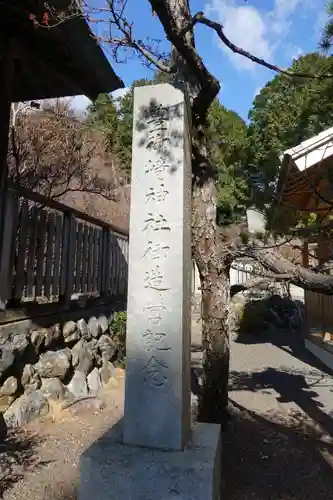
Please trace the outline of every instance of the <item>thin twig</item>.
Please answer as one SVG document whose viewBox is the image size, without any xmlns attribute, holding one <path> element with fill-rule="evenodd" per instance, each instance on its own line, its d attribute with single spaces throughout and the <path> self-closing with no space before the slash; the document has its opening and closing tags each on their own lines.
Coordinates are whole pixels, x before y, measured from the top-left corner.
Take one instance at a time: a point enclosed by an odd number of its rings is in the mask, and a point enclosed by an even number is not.
<svg viewBox="0 0 333 500">
<path fill-rule="evenodd" d="M 186 30 L 192 29 L 197 24 L 202 24 L 214 30 L 224 45 L 228 47 L 231 51 L 240 55 L 252 61 L 273 71 L 284 75 L 288 77 L 307 78 L 320 79 L 333 78 L 333 74 L 315 74 L 304 72 L 297 72 L 286 70 L 265 60 L 254 55 L 231 42 L 224 32 L 221 24 L 211 20 L 206 17 L 203 12 L 198 12 L 192 19 L 188 27 Z"/>
</svg>

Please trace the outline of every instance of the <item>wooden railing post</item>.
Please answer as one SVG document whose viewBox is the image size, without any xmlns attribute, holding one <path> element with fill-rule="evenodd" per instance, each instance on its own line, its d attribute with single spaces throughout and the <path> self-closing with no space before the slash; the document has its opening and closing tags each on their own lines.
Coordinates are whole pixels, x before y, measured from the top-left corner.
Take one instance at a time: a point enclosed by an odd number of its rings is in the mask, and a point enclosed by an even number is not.
<svg viewBox="0 0 333 500">
<path fill-rule="evenodd" d="M 117 259 L 118 253 L 117 236 L 113 233 L 111 233 L 111 264 L 110 283 L 110 287 L 111 295 L 113 296 L 117 296 L 118 292 L 118 270 Z"/>
<path fill-rule="evenodd" d="M 102 256 L 101 269 L 100 292 L 100 296 L 103 297 L 107 296 L 107 279 L 109 271 L 109 229 L 104 227 L 103 227 L 101 235 L 102 239 Z"/>
<path fill-rule="evenodd" d="M 2 242 L 0 266 L 0 310 L 5 310 L 7 301 L 11 296 L 13 272 L 13 264 L 14 244 L 16 235 L 18 200 L 16 195 L 11 191 L 6 191 L 6 194 L 4 206 L 4 219 L 2 227 L 3 234 L 1 236 L 0 241 Z"/>
<path fill-rule="evenodd" d="M 75 251 L 75 245 L 76 241 L 75 234 L 75 220 L 71 211 L 64 212 L 63 225 L 62 252 L 61 265 L 61 273 L 60 294 L 59 299 L 64 305 L 69 306 L 73 289 L 74 268 L 73 270 Z"/>
<path fill-rule="evenodd" d="M 124 256 L 125 264 L 125 288 L 124 293 L 127 297 L 128 287 L 128 264 L 129 246 L 129 239 L 126 239 L 125 242 Z"/>
</svg>

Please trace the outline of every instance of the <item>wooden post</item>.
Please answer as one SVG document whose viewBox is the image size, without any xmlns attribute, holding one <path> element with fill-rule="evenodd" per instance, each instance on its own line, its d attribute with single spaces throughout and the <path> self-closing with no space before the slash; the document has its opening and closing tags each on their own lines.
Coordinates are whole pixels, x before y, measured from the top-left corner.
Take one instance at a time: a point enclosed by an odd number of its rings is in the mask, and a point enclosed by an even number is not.
<svg viewBox="0 0 333 500">
<path fill-rule="evenodd" d="M 0 251 L 2 251 L 2 245 L 4 233 L 4 221 L 5 199 L 4 193 L 6 189 L 8 173 L 8 166 L 7 162 L 10 118 L 10 114 L 12 98 L 12 93 L 14 70 L 14 52 L 16 43 L 15 40 L 10 39 L 4 44 L 2 56 L 0 60 L 0 64 L 2 79 L 2 89 L 0 95 Z"/>
<path fill-rule="evenodd" d="M 110 230 L 104 227 L 101 234 L 102 238 L 102 252 L 103 250 L 102 259 L 101 281 L 101 285 L 100 294 L 102 296 L 108 296 L 110 277 L 110 254 L 111 250 L 110 239 Z"/>
<path fill-rule="evenodd" d="M 309 249 L 308 240 L 304 240 L 303 246 L 302 257 L 302 263 L 303 267 L 308 268 L 309 262 Z"/>
<path fill-rule="evenodd" d="M 64 213 L 63 226 L 62 254 L 61 265 L 61 281 L 59 301 L 63 303 L 67 308 L 70 304 L 73 287 L 73 277 L 74 279 L 73 265 L 76 240 L 75 227 L 75 220 L 71 211 Z"/>
<path fill-rule="evenodd" d="M 14 245 L 16 233 L 18 203 L 17 196 L 11 191 L 7 192 L 4 214 L 4 220 L 3 231 L 6 236 L 2 241 L 0 268 L 0 310 L 5 310 L 7 301 L 11 296 L 13 272 L 13 263 Z"/>
<path fill-rule="evenodd" d="M 310 314 L 311 314 L 309 310 L 310 304 L 308 298 L 308 294 L 307 290 L 304 290 L 304 300 L 305 310 L 304 325 L 303 334 L 306 338 L 309 332 L 309 318 Z M 309 243 L 307 239 L 305 239 L 303 243 L 302 259 L 302 263 L 303 267 L 308 268 L 309 264 Z"/>
</svg>

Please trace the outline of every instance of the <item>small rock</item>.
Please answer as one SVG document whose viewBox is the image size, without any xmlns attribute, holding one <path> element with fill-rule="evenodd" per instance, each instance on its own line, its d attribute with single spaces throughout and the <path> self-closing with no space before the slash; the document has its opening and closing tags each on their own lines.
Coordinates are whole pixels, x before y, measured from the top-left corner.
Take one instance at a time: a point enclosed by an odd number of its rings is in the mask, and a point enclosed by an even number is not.
<svg viewBox="0 0 333 500">
<path fill-rule="evenodd" d="M 98 347 L 103 357 L 110 361 L 111 359 L 115 357 L 116 353 L 117 353 L 118 347 L 112 340 L 110 336 L 103 334 L 100 338 L 98 342 Z"/>
<path fill-rule="evenodd" d="M 98 340 L 96 339 L 92 339 L 91 341 L 86 343 L 86 349 L 90 351 L 94 357 L 96 357 L 98 353 Z"/>
<path fill-rule="evenodd" d="M 25 365 L 21 377 L 21 383 L 24 388 L 24 389 L 29 385 L 35 384 L 37 379 L 39 379 L 39 376 L 32 365 Z"/>
<path fill-rule="evenodd" d="M 86 373 L 86 374 L 90 372 L 93 366 L 94 357 L 88 344 L 82 339 L 72 348 L 72 363 L 73 367 L 77 367 L 77 370 Z"/>
<path fill-rule="evenodd" d="M 88 376 L 87 379 L 89 393 L 94 394 L 98 393 L 102 386 L 101 377 L 98 368 L 94 368 Z"/>
<path fill-rule="evenodd" d="M 49 347 L 55 341 L 60 339 L 61 335 L 61 327 L 59 323 L 56 324 L 49 328 L 45 328 L 44 331 L 45 347 Z"/>
<path fill-rule="evenodd" d="M 57 323 L 52 326 L 53 336 L 54 340 L 59 340 L 61 337 L 62 332 L 60 323 Z"/>
<path fill-rule="evenodd" d="M 41 387 L 41 380 L 38 374 L 37 372 L 36 374 L 34 367 L 30 364 L 28 364 L 24 366 L 21 378 L 21 384 L 23 387 L 25 392 L 28 393 L 35 391 Z"/>
<path fill-rule="evenodd" d="M 101 356 L 99 352 L 98 344 L 98 340 L 96 339 L 92 339 L 91 341 L 86 344 L 86 348 L 92 353 L 94 361 L 94 365 L 101 366 L 102 366 L 102 360 Z"/>
<path fill-rule="evenodd" d="M 40 391 L 34 391 L 28 395 L 24 395 L 17 399 L 8 409 L 4 414 L 4 419 L 8 427 L 18 427 L 24 424 L 28 423 L 39 416 L 43 416 L 47 414 L 49 410 L 49 406 L 47 401 L 43 395 Z"/>
<path fill-rule="evenodd" d="M 106 359 L 104 357 L 102 367 L 100 370 L 101 377 L 102 381 L 103 384 L 107 384 L 110 379 L 111 378 L 116 376 L 116 370 L 112 363 Z"/>
<path fill-rule="evenodd" d="M 69 335 L 64 339 L 65 343 L 70 343 L 78 341 L 81 337 L 80 332 L 78 329 Z"/>
<path fill-rule="evenodd" d="M 42 385 L 40 390 L 44 396 L 48 399 L 59 401 L 64 399 L 65 393 L 65 388 L 61 381 L 57 378 L 44 378 L 46 379 L 42 379 Z"/>
<path fill-rule="evenodd" d="M 108 331 L 109 327 L 109 325 L 107 317 L 104 315 L 100 315 L 98 319 L 98 322 L 101 329 L 102 334 L 106 333 Z"/>
<path fill-rule="evenodd" d="M 49 347 L 52 343 L 54 341 L 53 330 L 51 329 L 45 329 L 45 336 L 44 334 L 45 340 L 45 347 Z"/>
<path fill-rule="evenodd" d="M 5 345 L 1 344 L 3 345 L 0 345 L 0 376 L 14 363 L 15 357 L 13 351 L 9 346 Z"/>
<path fill-rule="evenodd" d="M 15 400 L 16 399 L 15 396 L 9 395 L 0 395 L 0 415 L 6 411 L 12 404 Z"/>
<path fill-rule="evenodd" d="M 74 333 L 77 329 L 76 323 L 73 321 L 66 321 L 68 322 L 64 323 L 62 330 L 63 335 L 65 339 Z"/>
<path fill-rule="evenodd" d="M 92 353 L 85 349 L 82 349 L 79 354 L 79 362 L 77 366 L 77 370 L 86 374 L 87 374 L 92 370 L 93 366 L 93 358 L 94 360 Z"/>
<path fill-rule="evenodd" d="M 67 386 L 68 391 L 76 398 L 88 396 L 88 390 L 87 381 L 85 373 L 76 370 L 70 382 Z"/>
<path fill-rule="evenodd" d="M 75 367 L 78 365 L 79 361 L 79 356 L 80 352 L 84 347 L 86 345 L 83 339 L 81 339 L 72 347 L 71 351 L 72 355 L 72 366 Z"/>
<path fill-rule="evenodd" d="M 30 381 L 35 372 L 34 367 L 30 364 L 28 364 L 24 366 L 21 377 L 21 383 L 23 387 L 27 385 Z"/>
<path fill-rule="evenodd" d="M 24 388 L 24 392 L 27 394 L 29 394 L 41 388 L 41 379 L 38 373 L 34 373 L 33 377 L 30 380 L 29 384 L 27 384 Z"/>
<path fill-rule="evenodd" d="M 18 384 L 17 379 L 13 376 L 11 376 L 5 380 L 0 390 L 0 395 L 12 396 L 16 394 L 18 388 Z"/>
<path fill-rule="evenodd" d="M 70 369 L 71 351 L 67 348 L 57 351 L 49 351 L 41 355 L 39 360 L 34 366 L 37 373 L 43 378 L 57 378 L 64 379 Z"/>
<path fill-rule="evenodd" d="M 88 329 L 93 338 L 97 338 L 101 335 L 102 331 L 98 321 L 96 317 L 94 316 L 90 318 L 88 322 Z"/>
<path fill-rule="evenodd" d="M 15 334 L 11 335 L 10 340 L 11 347 L 13 351 L 18 353 L 21 354 L 25 351 L 28 346 L 29 343 L 26 334 Z"/>
<path fill-rule="evenodd" d="M 86 340 L 90 340 L 91 338 L 91 334 L 88 328 L 86 321 L 82 318 L 83 319 L 78 320 L 76 324 L 77 325 L 77 329 L 79 330 L 82 337 L 82 338 Z"/>
<path fill-rule="evenodd" d="M 35 348 L 35 349 L 37 353 L 40 352 L 42 346 L 44 345 L 45 339 L 44 329 L 40 329 L 32 331 L 30 339 L 31 339 L 31 342 Z"/>
</svg>

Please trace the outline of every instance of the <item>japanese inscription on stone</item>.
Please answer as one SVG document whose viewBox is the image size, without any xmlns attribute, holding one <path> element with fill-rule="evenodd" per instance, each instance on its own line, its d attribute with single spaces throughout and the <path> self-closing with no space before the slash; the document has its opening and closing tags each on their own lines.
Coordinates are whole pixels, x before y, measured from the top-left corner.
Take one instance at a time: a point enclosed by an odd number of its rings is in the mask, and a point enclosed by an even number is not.
<svg viewBox="0 0 333 500">
<path fill-rule="evenodd" d="M 149 262 L 158 259 L 163 255 L 167 259 L 167 251 L 170 247 L 153 240 L 161 237 L 160 233 L 171 230 L 170 225 L 161 211 L 161 207 L 168 197 L 169 193 L 165 186 L 164 178 L 167 174 L 170 166 L 163 156 L 167 153 L 167 147 L 170 141 L 167 135 L 168 129 L 167 123 L 168 109 L 156 104 L 151 109 L 151 118 L 147 123 L 148 128 L 147 137 L 147 148 L 155 152 L 157 157 L 155 161 L 149 160 L 145 168 L 145 174 L 147 178 L 147 189 L 145 195 L 145 204 L 156 207 L 156 212 L 148 211 L 143 224 L 143 232 L 153 233 L 147 240 L 147 245 L 142 256 Z M 168 365 L 165 360 L 161 360 L 158 356 L 160 351 L 166 352 L 171 350 L 171 345 L 167 344 L 166 333 L 159 330 L 153 330 L 162 322 L 163 314 L 166 309 L 163 302 L 163 293 L 171 290 L 165 283 L 166 278 L 159 264 L 155 264 L 145 274 L 144 287 L 155 291 L 157 303 L 150 304 L 142 309 L 147 312 L 147 319 L 151 326 L 143 334 L 146 344 L 145 350 L 153 354 L 143 369 L 146 383 L 152 387 L 161 388 L 168 383 L 167 369 Z M 164 344 L 160 343 L 163 339 Z"/>
<path fill-rule="evenodd" d="M 184 139 L 184 134 L 188 135 L 187 117 L 183 92 L 169 84 L 146 87 L 139 87 L 134 90 L 133 130 L 130 232 L 126 354 L 127 358 L 124 427 L 124 443 L 168 449 L 180 449 L 184 440 L 184 435 L 189 432 L 189 425 L 183 426 L 184 419 L 190 423 L 190 397 L 189 346 L 189 313 L 191 262 L 191 246 L 190 242 L 191 216 L 189 192 L 191 185 L 191 165 L 184 160 L 192 155 L 185 151 L 188 143 Z"/>
</svg>

